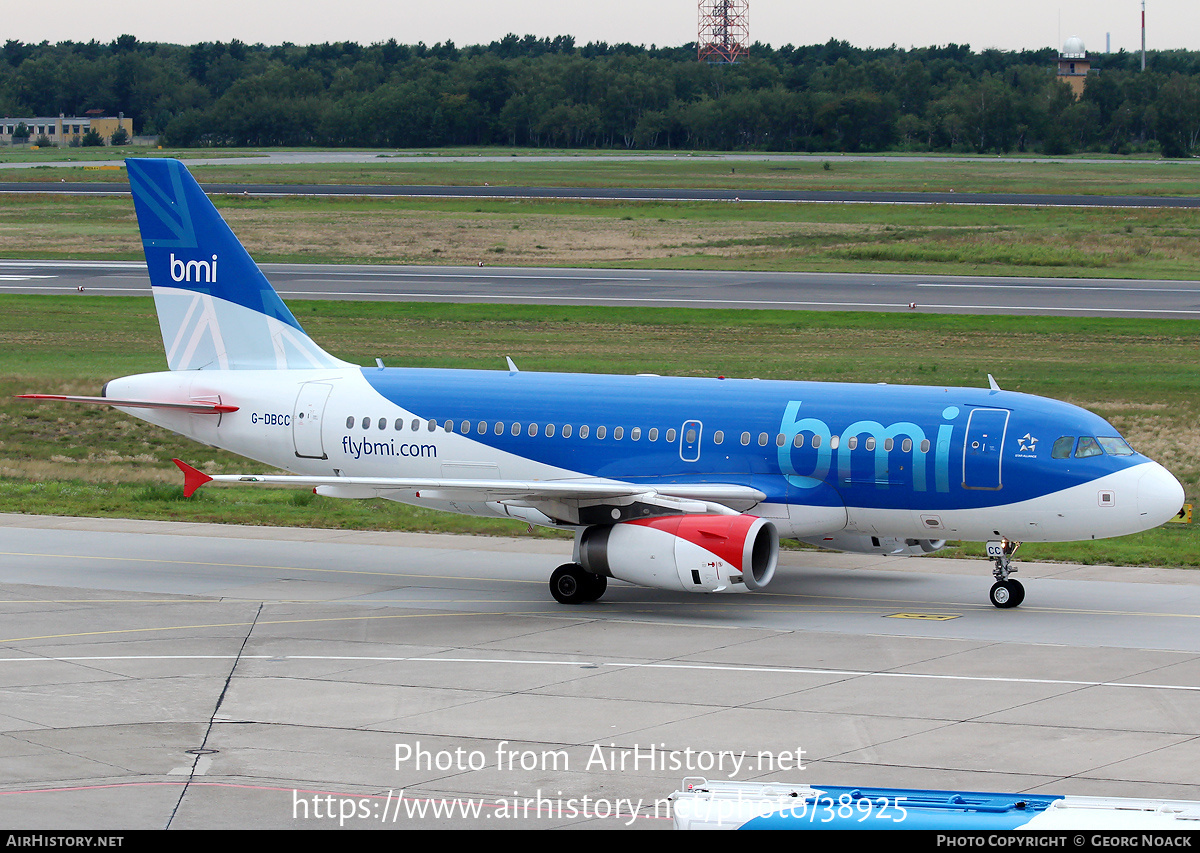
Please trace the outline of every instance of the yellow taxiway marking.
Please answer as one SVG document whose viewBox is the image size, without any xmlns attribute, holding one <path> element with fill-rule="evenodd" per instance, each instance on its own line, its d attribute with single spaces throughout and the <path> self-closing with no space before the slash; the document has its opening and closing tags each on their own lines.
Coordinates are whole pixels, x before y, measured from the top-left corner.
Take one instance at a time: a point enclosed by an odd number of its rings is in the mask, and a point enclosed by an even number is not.
<svg viewBox="0 0 1200 853">
<path fill-rule="evenodd" d="M 454 580 L 492 580 L 516 583 L 529 583 L 544 584 L 546 581 L 502 578 L 475 578 L 468 576 L 453 576 L 402 574 L 391 572 L 277 565 L 222 563 L 207 561 L 173 560 L 168 559 L 64 554 L 46 554 L 15 552 L 0 552 L 0 556 L 68 560 L 119 561 L 129 563 L 152 563 L 166 565 L 210 567 L 214 568 L 255 569 L 282 572 L 296 572 L 375 576 L 391 578 L 408 578 Z"/>
<path fill-rule="evenodd" d="M 38 640 L 76 638 L 120 634 L 141 633 L 238 627 L 318 623 L 325 622 L 344 622 L 373 620 L 406 619 L 454 616 L 458 617 L 475 616 L 543 616 L 545 613 L 533 612 L 496 611 L 476 612 L 449 611 L 447 612 L 425 612 L 419 613 L 329 617 L 298 619 L 266 620 L 201 624 L 195 624 L 134 628 L 113 629 L 98 631 L 77 632 L 14 638 L 0 638 L 0 644 Z"/>
</svg>

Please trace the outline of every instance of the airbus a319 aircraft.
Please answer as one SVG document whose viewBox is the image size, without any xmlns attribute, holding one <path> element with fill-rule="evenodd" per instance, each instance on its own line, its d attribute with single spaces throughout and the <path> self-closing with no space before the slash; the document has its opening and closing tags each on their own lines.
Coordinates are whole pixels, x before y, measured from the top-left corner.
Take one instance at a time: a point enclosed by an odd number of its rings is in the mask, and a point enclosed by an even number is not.
<svg viewBox="0 0 1200 853">
<path fill-rule="evenodd" d="M 611 578 L 665 590 L 722 593 L 762 590 L 776 572 L 779 536 L 839 550 L 890 555 L 920 555 L 940 550 L 948 539 L 985 542 L 995 566 L 990 598 L 996 607 L 1015 607 L 1024 599 L 1011 557 L 1021 541 L 1073 541 L 1126 535 L 1161 525 L 1181 509 L 1183 488 L 1166 469 L 1135 451 L 1106 420 L 1068 403 L 989 387 L 969 388 L 522 372 L 513 364 L 496 371 L 362 367 L 341 361 L 310 339 L 183 165 L 170 159 L 130 159 L 128 172 L 170 371 L 111 380 L 99 398 L 57 397 L 109 405 L 205 444 L 223 448 L 292 474 L 208 476 L 181 462 L 187 494 L 211 481 L 302 486 L 334 498 L 381 498 L 458 513 L 513 519 L 575 531 L 574 560 L 552 572 L 550 591 L 564 605 L 596 601 Z"/>
</svg>

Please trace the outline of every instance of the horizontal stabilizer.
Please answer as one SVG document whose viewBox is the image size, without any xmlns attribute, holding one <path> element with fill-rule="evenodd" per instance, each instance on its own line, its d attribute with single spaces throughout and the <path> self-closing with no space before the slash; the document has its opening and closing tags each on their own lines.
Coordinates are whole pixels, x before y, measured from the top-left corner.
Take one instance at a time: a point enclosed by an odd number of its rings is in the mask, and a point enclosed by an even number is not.
<svg viewBox="0 0 1200 853">
<path fill-rule="evenodd" d="M 195 491 L 208 482 L 212 480 L 210 476 L 176 458 L 172 460 L 183 473 L 185 480 L 184 491 L 185 497 L 191 497 Z"/>
<path fill-rule="evenodd" d="M 103 405 L 125 408 L 167 409 L 197 414 L 218 414 L 236 412 L 240 407 L 207 401 L 167 402 L 159 401 L 131 400 L 102 397 L 63 395 L 29 394 L 16 396 L 20 399 L 50 400 Z"/>
</svg>

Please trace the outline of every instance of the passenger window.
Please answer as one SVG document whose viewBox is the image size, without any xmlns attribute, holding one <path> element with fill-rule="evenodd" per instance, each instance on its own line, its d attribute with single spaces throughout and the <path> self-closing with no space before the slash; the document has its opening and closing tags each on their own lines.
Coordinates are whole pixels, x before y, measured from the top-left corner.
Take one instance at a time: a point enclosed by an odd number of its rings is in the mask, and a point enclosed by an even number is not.
<svg viewBox="0 0 1200 853">
<path fill-rule="evenodd" d="M 573 430 L 572 426 L 569 424 L 563 426 L 562 431 L 562 438 L 570 438 Z"/>
<path fill-rule="evenodd" d="M 653 442 L 657 441 L 659 432 L 658 428 L 650 428 L 648 435 L 648 441 Z"/>
<path fill-rule="evenodd" d="M 403 431 L 404 427 L 404 423 L 402 418 L 396 418 L 394 425 L 394 429 L 398 432 Z"/>
<path fill-rule="evenodd" d="M 494 435 L 502 435 L 504 431 L 504 426 L 503 422 L 496 422 L 494 428 Z"/>
<path fill-rule="evenodd" d="M 587 439 L 589 435 L 590 431 L 590 427 L 587 425 L 582 425 L 579 430 L 578 434 L 580 439 Z"/>
<path fill-rule="evenodd" d="M 832 435 L 830 441 L 830 449 L 838 449 L 840 442 L 840 436 L 836 435 Z"/>
<path fill-rule="evenodd" d="M 912 448 L 912 440 L 907 438 L 902 441 L 901 450 L 906 453 L 911 452 Z"/>
<path fill-rule="evenodd" d="M 768 437 L 767 433 L 763 432 L 758 435 L 758 446 L 766 446 L 768 441 Z"/>
<path fill-rule="evenodd" d="M 513 422 L 512 426 L 510 431 L 513 436 L 518 436 L 521 432 L 521 424 Z"/>
<path fill-rule="evenodd" d="M 743 432 L 741 435 L 741 444 L 744 446 L 749 445 L 750 441 L 750 432 Z"/>
<path fill-rule="evenodd" d="M 1052 449 L 1051 457 L 1057 459 L 1069 458 L 1075 443 L 1075 436 L 1064 436 L 1057 439 L 1054 443 Z"/>
<path fill-rule="evenodd" d="M 814 448 L 819 448 L 822 443 L 822 437 L 818 434 L 814 434 L 812 438 L 811 446 Z"/>
<path fill-rule="evenodd" d="M 553 437 L 555 434 L 555 424 L 548 424 L 545 429 L 545 433 L 546 437 Z"/>
<path fill-rule="evenodd" d="M 779 447 L 783 447 L 786 442 L 786 436 L 780 432 L 776 437 L 776 445 Z"/>
<path fill-rule="evenodd" d="M 793 440 L 793 444 L 796 448 L 800 448 L 804 446 L 804 437 L 802 433 L 797 433 Z"/>
<path fill-rule="evenodd" d="M 865 439 L 864 444 L 864 449 L 868 451 L 874 450 L 876 445 L 876 440 L 874 436 L 870 436 Z"/>
<path fill-rule="evenodd" d="M 1075 458 L 1085 458 L 1104 454 L 1096 439 L 1088 436 L 1082 436 L 1079 439 L 1075 454 Z"/>
<path fill-rule="evenodd" d="M 894 440 L 890 437 L 885 439 L 884 444 L 884 450 L 887 452 L 892 452 L 894 445 Z"/>
<path fill-rule="evenodd" d="M 477 427 L 477 433 L 481 435 L 487 433 L 487 425 L 486 421 L 480 421 Z"/>
<path fill-rule="evenodd" d="M 528 427 L 527 431 L 529 436 L 532 437 L 536 436 L 538 433 L 538 426 L 532 422 Z"/>
<path fill-rule="evenodd" d="M 619 426 L 614 428 L 613 435 L 614 440 L 622 440 L 624 433 L 624 428 Z"/>
<path fill-rule="evenodd" d="M 723 431 L 717 430 L 719 431 L 715 431 L 713 436 L 714 444 L 719 445 L 723 443 Z"/>
<path fill-rule="evenodd" d="M 601 440 L 606 437 L 606 426 L 599 426 L 596 431 L 596 438 Z"/>
<path fill-rule="evenodd" d="M 696 440 L 696 432 L 694 428 L 687 429 L 685 440 L 687 444 L 694 444 Z"/>
<path fill-rule="evenodd" d="M 630 437 L 632 441 L 636 441 L 640 440 L 641 434 L 641 427 L 632 427 L 630 433 Z"/>
<path fill-rule="evenodd" d="M 361 424 L 362 428 L 365 430 L 369 428 L 371 423 L 371 419 L 369 416 L 363 418 Z"/>
<path fill-rule="evenodd" d="M 847 445 L 849 450 L 853 451 L 857 449 L 858 441 L 857 436 L 851 436 L 848 440 Z"/>
<path fill-rule="evenodd" d="M 419 430 L 420 426 L 420 420 L 415 418 L 411 421 L 411 430 L 415 432 Z"/>
<path fill-rule="evenodd" d="M 452 433 L 454 430 L 454 426 L 453 421 L 449 419 L 445 421 L 443 426 L 445 431 L 448 433 Z"/>
<path fill-rule="evenodd" d="M 427 423 L 427 427 L 428 431 L 432 432 L 436 430 L 437 424 L 435 420 L 431 418 Z"/>
<path fill-rule="evenodd" d="M 465 435 L 470 433 L 470 421 L 465 420 L 460 423 L 460 432 Z"/>
<path fill-rule="evenodd" d="M 346 420 L 346 429 L 353 428 L 355 420 L 354 416 L 349 416 Z"/>
</svg>

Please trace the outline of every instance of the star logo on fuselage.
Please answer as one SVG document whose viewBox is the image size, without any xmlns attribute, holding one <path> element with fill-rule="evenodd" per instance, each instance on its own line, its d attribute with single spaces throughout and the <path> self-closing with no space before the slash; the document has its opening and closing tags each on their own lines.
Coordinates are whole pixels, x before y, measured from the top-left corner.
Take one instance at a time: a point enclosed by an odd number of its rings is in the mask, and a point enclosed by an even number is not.
<svg viewBox="0 0 1200 853">
<path fill-rule="evenodd" d="M 1038 439 L 1027 433 L 1026 435 L 1018 439 L 1019 444 L 1018 448 L 1018 452 L 1029 453 L 1036 453 L 1036 447 Z"/>
</svg>

